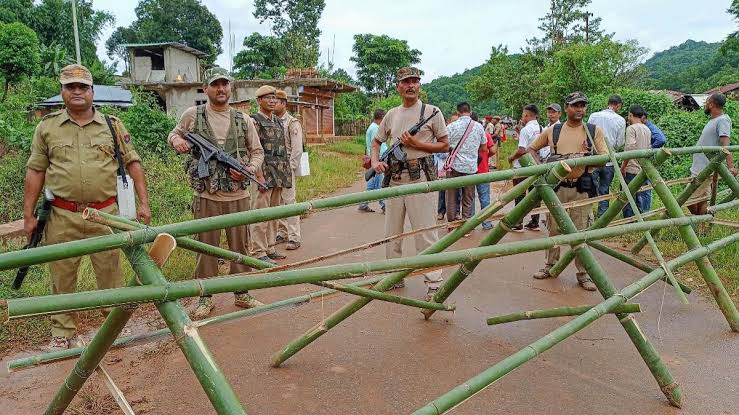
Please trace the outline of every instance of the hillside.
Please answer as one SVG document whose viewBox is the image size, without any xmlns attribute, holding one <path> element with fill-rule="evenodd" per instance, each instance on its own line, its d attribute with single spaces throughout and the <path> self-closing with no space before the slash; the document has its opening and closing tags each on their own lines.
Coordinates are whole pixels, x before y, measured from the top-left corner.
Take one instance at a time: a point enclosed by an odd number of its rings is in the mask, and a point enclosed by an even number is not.
<svg viewBox="0 0 739 415">
<path fill-rule="evenodd" d="M 422 85 L 428 96 L 429 103 L 438 106 L 446 116 L 456 111 L 456 104 L 463 101 L 471 102 L 473 110 L 478 113 L 482 117 L 487 114 L 495 114 L 498 110 L 497 106 L 494 100 L 489 100 L 481 102 L 473 102 L 465 88 L 470 79 L 480 73 L 481 66 L 466 70 L 463 73 L 450 76 L 439 77 L 428 84 Z"/>
<path fill-rule="evenodd" d="M 657 53 L 644 63 L 650 78 L 650 87 L 657 89 L 666 89 L 684 92 L 697 93 L 703 92 L 716 86 L 739 81 L 739 53 L 731 53 L 723 56 L 719 51 L 721 43 L 709 43 L 701 41 L 688 40 L 682 44 Z"/>
</svg>

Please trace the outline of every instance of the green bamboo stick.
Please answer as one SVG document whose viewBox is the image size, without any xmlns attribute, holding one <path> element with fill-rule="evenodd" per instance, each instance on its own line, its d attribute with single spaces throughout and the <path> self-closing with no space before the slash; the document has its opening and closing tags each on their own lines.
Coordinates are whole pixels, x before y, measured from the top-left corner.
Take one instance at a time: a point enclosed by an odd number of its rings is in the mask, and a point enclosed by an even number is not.
<svg viewBox="0 0 739 415">
<path fill-rule="evenodd" d="M 678 195 L 676 199 L 679 205 L 682 206 L 690 199 L 697 190 L 714 172 L 718 171 L 719 167 L 723 162 L 726 156 L 725 152 L 721 152 L 712 157 L 708 166 L 700 172 L 688 186 Z M 647 243 L 646 237 L 643 237 L 632 247 L 631 252 L 635 254 L 639 253 Z M 658 228 L 657 230 L 650 232 L 653 238 L 657 237 L 660 231 Z M 668 217 L 667 212 L 659 217 L 662 218 Z"/>
<path fill-rule="evenodd" d="M 665 277 L 664 269 L 658 268 L 596 306 L 510 356 L 439 397 L 413 413 L 413 415 L 440 415 L 459 405 L 517 368 L 548 350 L 562 341 L 581 330 L 616 307 L 631 299 L 661 279 Z M 668 262 L 667 266 L 674 270 L 688 263 L 693 262 L 709 254 L 739 241 L 739 232 L 717 241 L 702 248 L 690 251 Z"/>
<path fill-rule="evenodd" d="M 739 182 L 736 177 L 732 175 L 729 169 L 726 165 L 722 163 L 718 167 L 717 171 L 720 176 L 724 182 L 731 190 L 733 194 L 734 198 L 739 198 Z"/>
<path fill-rule="evenodd" d="M 620 183 L 622 193 L 626 196 L 634 214 L 638 222 L 645 222 L 636 202 L 620 169 L 620 165 L 615 158 L 613 149 L 608 140 L 603 140 L 606 144 L 611 161 L 614 167 L 614 172 Z M 687 297 L 683 292 L 679 285 L 678 281 L 670 270 L 665 265 L 666 261 L 649 231 L 646 231 L 644 235 L 658 263 L 665 271 L 668 279 L 673 287 L 678 298 L 683 304 L 689 304 Z"/>
<path fill-rule="evenodd" d="M 719 204 L 712 206 L 708 208 L 708 213 L 715 215 L 717 213 L 721 211 L 732 209 L 738 207 L 739 207 L 739 199 L 732 200 L 734 201 Z"/>
<path fill-rule="evenodd" d="M 299 296 L 293 297 L 256 307 L 237 311 L 200 320 L 194 323 L 199 327 L 214 324 L 218 324 L 239 319 L 255 316 L 291 307 L 297 307 L 309 303 L 311 299 L 333 294 L 338 291 L 331 289 L 326 289 Z M 30 356 L 9 361 L 7 365 L 9 373 L 37 366 L 63 361 L 80 355 L 87 347 L 77 347 Z M 146 333 L 118 338 L 112 343 L 111 350 L 120 349 L 157 341 L 170 336 L 169 328 L 164 328 Z M 346 285 L 365 287 L 380 281 L 383 277 L 373 277 L 350 283 Z"/>
<path fill-rule="evenodd" d="M 525 168 L 452 178 L 438 181 L 418 183 L 332 197 L 310 201 L 193 220 L 117 234 L 96 237 L 75 241 L 0 254 L 0 271 L 64 259 L 119 248 L 152 242 L 158 234 L 167 233 L 175 238 L 214 230 L 300 215 L 313 210 L 335 208 L 371 201 L 413 194 L 433 192 L 496 181 L 506 180 L 516 177 L 529 177 L 546 173 L 554 164 L 544 164 Z M 578 158 L 564 161 L 570 167 L 602 164 L 609 160 L 607 155 L 599 155 Z M 726 147 L 712 146 L 695 147 L 672 149 L 673 154 L 715 153 L 725 151 Z M 619 153 L 616 158 L 620 160 L 649 157 L 661 150 L 646 149 Z M 732 151 L 739 151 L 739 145 L 727 148 Z"/>
<path fill-rule="evenodd" d="M 653 271 L 655 267 L 636 256 L 630 256 L 599 242 L 589 241 L 588 243 L 591 247 L 627 264 L 648 273 Z M 686 294 L 690 294 L 693 290 L 691 288 L 677 281 L 682 291 Z M 669 280 L 665 278 L 664 282 L 671 284 Z"/>
<path fill-rule="evenodd" d="M 585 306 L 561 307 L 548 309 L 524 311 L 492 317 L 487 319 L 487 325 L 496 325 L 525 320 L 541 319 L 581 315 L 596 306 L 594 305 L 583 305 Z M 609 311 L 609 314 L 618 313 L 634 313 L 641 312 L 640 304 L 623 304 Z"/>
<path fill-rule="evenodd" d="M 719 278 L 709 259 L 703 258 L 695 262 L 703 278 L 714 297 L 721 311 L 724 315 L 732 331 L 739 332 L 739 313 L 736 307 Z M 685 217 L 683 210 L 668 188 L 665 184 L 661 176 L 654 166 L 649 161 L 643 160 L 642 165 L 653 184 L 655 190 L 665 206 L 670 217 L 676 218 Z M 681 226 L 679 229 L 680 235 L 690 250 L 699 249 L 701 244 L 694 230 L 691 226 Z"/>
<path fill-rule="evenodd" d="M 525 192 L 532 183 L 536 180 L 536 176 L 528 178 L 503 195 L 499 199 L 465 222 L 458 228 L 447 234 L 431 246 L 422 251 L 416 258 L 422 259 L 426 256 L 439 253 L 446 249 L 476 227 L 505 206 L 512 200 Z M 316 325 L 301 336 L 291 342 L 273 355 L 270 362 L 273 367 L 279 367 L 282 363 L 317 339 L 329 330 L 334 327 L 369 303 L 370 299 L 362 298 L 346 305 Z M 385 291 L 389 289 L 408 275 L 409 271 L 402 271 L 391 274 L 372 288 L 378 291 Z"/>
<path fill-rule="evenodd" d="M 496 245 L 508 233 L 513 225 L 520 222 L 530 211 L 540 205 L 540 198 L 536 189 L 526 195 L 522 201 L 517 204 L 496 225 L 483 239 L 478 246 L 482 247 Z M 442 285 L 432 299 L 432 302 L 443 303 L 476 268 L 481 261 L 479 260 L 470 260 L 461 265 Z M 564 164 L 560 164 L 542 180 L 549 184 L 553 185 L 559 182 L 561 177 L 565 177 L 570 170 L 568 166 Z M 433 314 L 433 310 L 427 310 L 422 312 L 427 321 Z"/>
<path fill-rule="evenodd" d="M 670 403 L 676 407 L 680 407 L 681 391 L 666 366 L 662 361 L 657 351 L 639 328 L 633 315 L 620 313 L 615 315 L 622 325 L 647 366 Z M 611 297 L 618 291 L 611 281 L 586 244 L 572 245 L 572 249 L 583 265 L 604 299 Z M 555 221 L 562 234 L 576 234 L 581 231 L 577 229 L 574 223 L 565 210 L 553 189 L 543 185 L 538 185 L 541 197 L 551 214 L 551 218 Z M 527 165 L 533 163 L 532 158 L 528 156 L 521 159 L 521 165 Z M 641 163 L 652 166 L 651 162 L 645 159 Z M 645 221 L 638 225 L 647 225 Z M 669 268 L 664 266 L 663 271 Z"/>
<path fill-rule="evenodd" d="M 181 305 L 176 301 L 170 301 L 157 302 L 156 306 L 199 381 L 214 408 L 219 415 L 230 415 L 247 414 L 241 404 L 222 371 L 218 366 L 214 358 L 200 337 L 196 328 Z M 132 248 L 124 248 L 123 250 L 137 276 L 145 284 L 164 286 L 167 282 L 158 267 L 140 245 Z"/>
<path fill-rule="evenodd" d="M 320 282 L 315 284 L 339 291 L 371 299 L 379 300 L 403 305 L 425 309 L 431 309 L 443 311 L 454 311 L 457 306 L 451 305 L 432 303 L 411 298 L 393 295 L 382 292 L 331 282 Z"/>
<path fill-rule="evenodd" d="M 633 232 L 642 232 L 651 228 L 705 223 L 714 220 L 712 215 L 702 215 L 640 223 L 627 224 L 575 234 L 515 242 L 455 251 L 370 262 L 330 265 L 319 267 L 280 271 L 267 274 L 245 274 L 199 280 L 172 282 L 159 286 L 145 286 L 110 289 L 7 300 L 7 309 L 9 320 L 64 312 L 86 310 L 135 303 L 169 301 L 182 298 L 276 287 L 358 277 L 370 273 L 400 270 L 404 273 L 417 269 L 424 269 L 546 249 L 555 245 L 578 244 L 587 241 L 610 238 Z M 385 277 L 379 284 L 384 284 L 389 277 Z M 466 224 L 457 229 L 466 230 Z"/>
</svg>

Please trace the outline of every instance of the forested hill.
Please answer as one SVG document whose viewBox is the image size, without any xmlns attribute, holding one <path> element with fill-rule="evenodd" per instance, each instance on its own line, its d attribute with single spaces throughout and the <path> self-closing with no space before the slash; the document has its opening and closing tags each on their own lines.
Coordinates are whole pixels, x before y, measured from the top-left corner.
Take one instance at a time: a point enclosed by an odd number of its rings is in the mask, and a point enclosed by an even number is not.
<svg viewBox="0 0 739 415">
<path fill-rule="evenodd" d="M 481 66 L 466 70 L 463 73 L 450 76 L 439 77 L 428 84 L 422 85 L 428 96 L 429 103 L 438 106 L 446 117 L 456 111 L 456 106 L 459 102 L 466 101 L 473 105 L 473 110 L 482 117 L 488 114 L 492 115 L 496 113 L 497 109 L 494 99 L 481 102 L 476 102 L 471 99 L 469 93 L 464 89 L 472 77 L 479 74 Z"/>
<path fill-rule="evenodd" d="M 657 89 L 666 89 L 692 93 L 701 93 L 714 87 L 739 81 L 739 53 L 729 52 L 725 55 L 721 54 L 720 49 L 722 43 L 709 43 L 701 41 L 688 40 L 682 44 L 657 53 L 644 63 L 651 81 L 651 87 Z"/>
</svg>

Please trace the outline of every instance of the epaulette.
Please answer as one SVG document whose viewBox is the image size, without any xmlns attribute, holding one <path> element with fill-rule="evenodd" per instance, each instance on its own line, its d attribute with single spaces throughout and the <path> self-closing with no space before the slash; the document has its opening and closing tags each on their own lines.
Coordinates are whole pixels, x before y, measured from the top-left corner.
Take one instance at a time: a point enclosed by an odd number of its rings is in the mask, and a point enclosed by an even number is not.
<svg viewBox="0 0 739 415">
<path fill-rule="evenodd" d="M 46 115 L 41 118 L 43 120 L 49 119 L 60 115 L 65 111 L 63 110 L 59 110 L 54 112 L 53 112 Z"/>
</svg>

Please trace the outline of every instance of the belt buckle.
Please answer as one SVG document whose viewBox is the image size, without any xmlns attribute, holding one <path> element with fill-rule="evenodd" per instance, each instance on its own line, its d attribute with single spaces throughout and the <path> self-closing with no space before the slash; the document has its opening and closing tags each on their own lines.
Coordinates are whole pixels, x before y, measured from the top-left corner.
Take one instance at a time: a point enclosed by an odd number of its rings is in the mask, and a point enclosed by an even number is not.
<svg viewBox="0 0 739 415">
<path fill-rule="evenodd" d="M 75 203 L 77 213 L 82 213 L 89 205 L 88 203 L 84 203 L 72 202 Z"/>
</svg>

